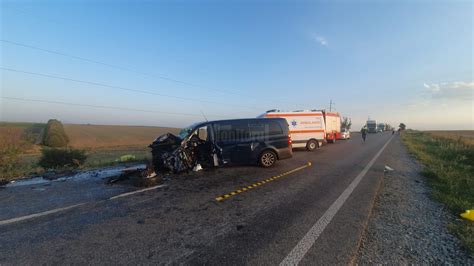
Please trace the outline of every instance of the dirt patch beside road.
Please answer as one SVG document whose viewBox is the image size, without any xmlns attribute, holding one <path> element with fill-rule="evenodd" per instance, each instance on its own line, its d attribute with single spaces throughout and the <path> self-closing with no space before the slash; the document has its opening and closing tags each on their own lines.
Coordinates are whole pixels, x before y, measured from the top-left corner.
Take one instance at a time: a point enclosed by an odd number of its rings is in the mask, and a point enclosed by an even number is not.
<svg viewBox="0 0 474 266">
<path fill-rule="evenodd" d="M 390 151 L 392 159 L 387 164 L 395 170 L 385 174 L 383 186 L 378 195 L 363 239 L 357 255 L 356 263 L 361 264 L 385 263 L 408 264 L 463 264 L 474 265 L 474 259 L 468 255 L 467 251 L 461 249 L 459 242 L 453 235 L 448 232 L 447 225 L 455 219 L 442 205 L 431 200 L 429 196 L 430 190 L 426 185 L 424 179 L 419 173 L 421 167 L 407 152 L 400 139 L 393 139 L 398 145 L 394 145 Z"/>
</svg>

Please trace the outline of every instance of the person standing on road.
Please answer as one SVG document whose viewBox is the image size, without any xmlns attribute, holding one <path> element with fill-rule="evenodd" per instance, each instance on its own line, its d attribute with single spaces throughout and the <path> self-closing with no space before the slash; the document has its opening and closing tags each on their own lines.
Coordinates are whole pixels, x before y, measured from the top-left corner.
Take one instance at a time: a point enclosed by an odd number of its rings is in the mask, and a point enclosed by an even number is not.
<svg viewBox="0 0 474 266">
<path fill-rule="evenodd" d="M 362 137 L 363 141 L 365 142 L 366 141 L 367 133 L 367 128 L 365 126 L 361 129 Z"/>
</svg>

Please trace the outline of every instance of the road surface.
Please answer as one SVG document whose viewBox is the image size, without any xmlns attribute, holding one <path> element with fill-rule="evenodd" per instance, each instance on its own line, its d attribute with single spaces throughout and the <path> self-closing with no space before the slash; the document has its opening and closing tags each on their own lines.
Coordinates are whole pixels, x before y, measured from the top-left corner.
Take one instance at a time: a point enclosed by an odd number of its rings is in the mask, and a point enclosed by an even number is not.
<svg viewBox="0 0 474 266">
<path fill-rule="evenodd" d="M 68 181 L 0 189 L 0 264 L 152 264 L 266 264 L 345 264 L 353 262 L 378 188 L 383 177 L 384 163 L 389 156 L 391 147 L 401 144 L 398 135 L 385 134 L 369 134 L 366 144 L 362 142 L 360 135 L 354 134 L 351 140 L 329 144 L 314 152 L 296 151 L 292 159 L 279 161 L 275 167 L 267 169 L 251 166 L 229 167 L 181 175 L 169 181 L 163 186 L 144 191 L 123 184 L 108 186 L 100 180 Z"/>
</svg>

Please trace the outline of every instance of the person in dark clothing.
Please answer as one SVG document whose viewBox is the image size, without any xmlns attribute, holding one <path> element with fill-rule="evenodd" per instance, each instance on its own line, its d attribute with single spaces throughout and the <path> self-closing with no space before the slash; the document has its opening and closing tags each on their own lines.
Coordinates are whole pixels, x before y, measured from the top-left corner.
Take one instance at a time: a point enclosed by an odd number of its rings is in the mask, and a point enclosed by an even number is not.
<svg viewBox="0 0 474 266">
<path fill-rule="evenodd" d="M 362 135 L 362 138 L 364 142 L 366 141 L 367 133 L 367 128 L 365 127 L 363 127 L 361 131 Z"/>
</svg>

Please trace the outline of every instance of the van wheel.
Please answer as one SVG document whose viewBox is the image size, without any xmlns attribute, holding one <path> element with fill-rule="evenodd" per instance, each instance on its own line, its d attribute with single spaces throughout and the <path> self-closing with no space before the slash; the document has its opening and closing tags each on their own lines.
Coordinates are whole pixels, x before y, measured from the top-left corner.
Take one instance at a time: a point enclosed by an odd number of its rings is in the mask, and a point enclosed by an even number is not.
<svg viewBox="0 0 474 266">
<path fill-rule="evenodd" d="M 314 151 L 318 146 L 318 142 L 315 140 L 309 140 L 307 143 L 306 147 L 307 151 Z"/>
<path fill-rule="evenodd" d="M 274 165 L 277 159 L 276 153 L 270 150 L 268 150 L 263 152 L 262 152 L 259 157 L 259 162 L 261 166 L 266 168 L 270 167 Z"/>
</svg>

